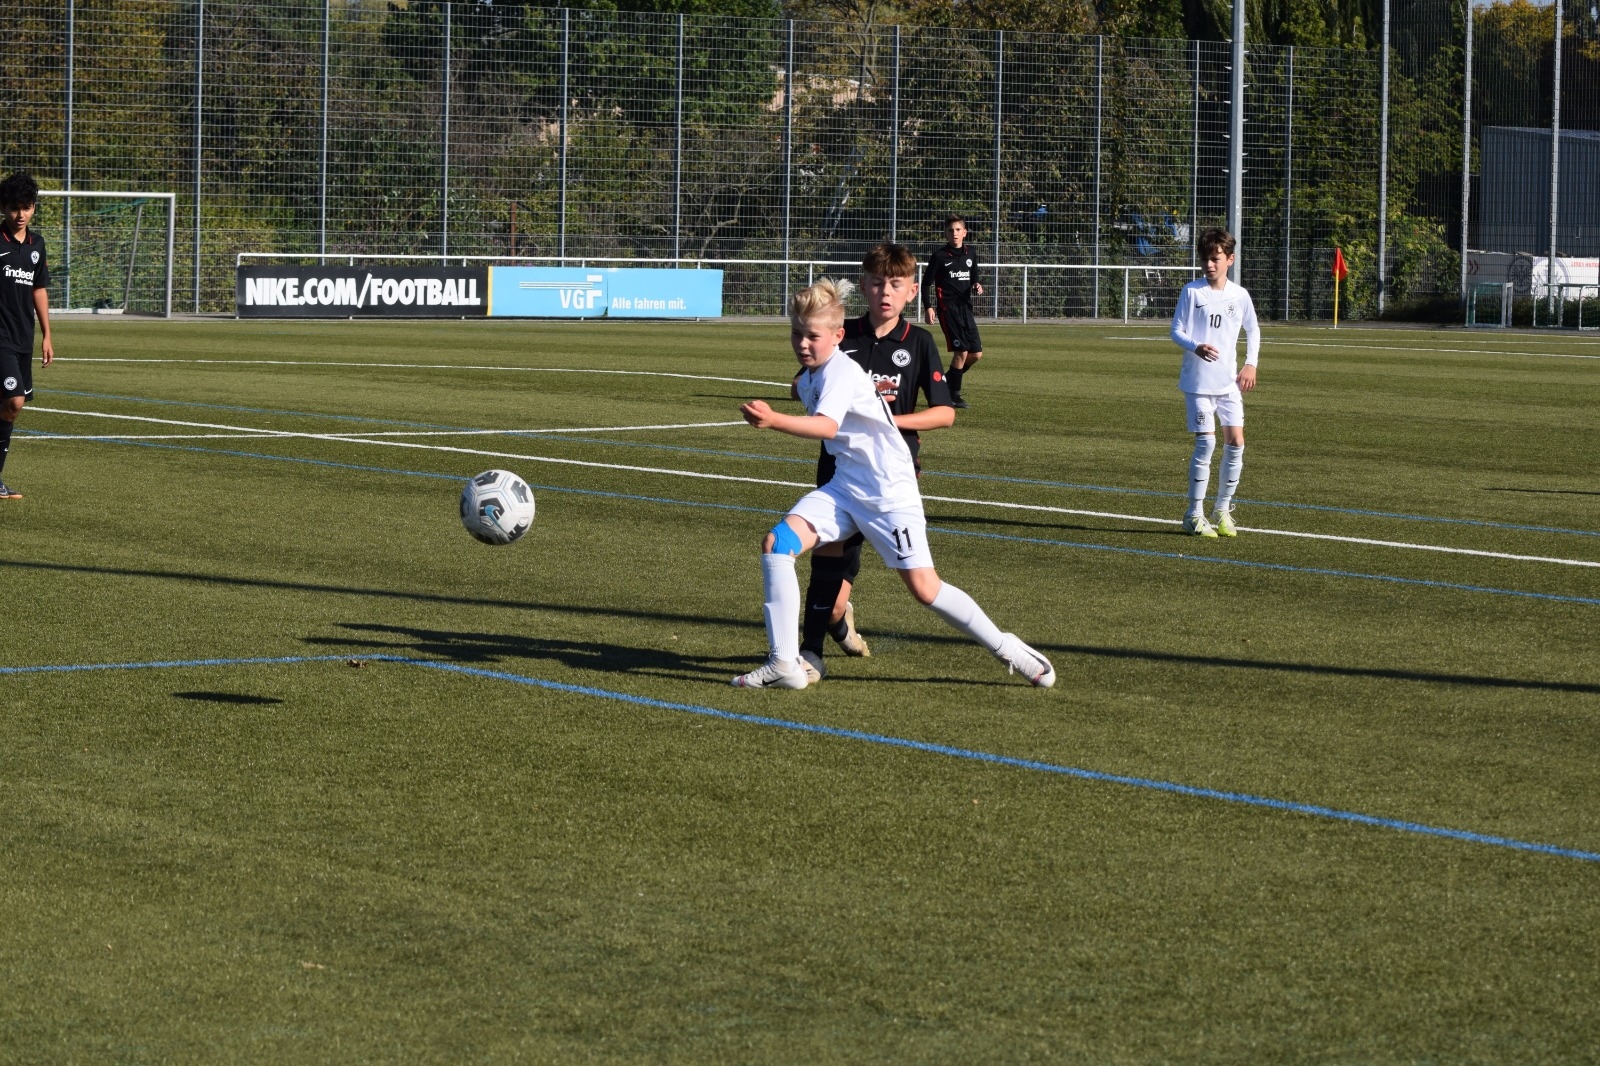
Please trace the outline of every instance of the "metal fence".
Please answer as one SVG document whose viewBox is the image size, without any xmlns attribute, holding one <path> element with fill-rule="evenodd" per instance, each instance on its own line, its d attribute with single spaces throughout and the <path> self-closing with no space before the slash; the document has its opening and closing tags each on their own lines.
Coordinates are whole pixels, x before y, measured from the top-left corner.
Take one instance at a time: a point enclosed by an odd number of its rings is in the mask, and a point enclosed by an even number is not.
<svg viewBox="0 0 1600 1066">
<path fill-rule="evenodd" d="M 49 187 L 175 191 L 179 197 L 178 302 L 198 310 L 230 309 L 237 252 L 463 255 L 849 261 L 883 236 L 931 248 L 949 210 L 966 215 L 987 270 L 989 313 L 1020 317 L 1026 285 L 1031 317 L 1122 314 L 1169 315 L 1180 277 L 1157 269 L 1193 265 L 1197 233 L 1225 216 L 1230 58 L 1227 44 L 686 16 L 415 0 L 404 5 L 351 0 L 60 0 L 14 6 L 12 60 L 0 68 L 12 117 L 3 133 L 7 165 L 32 169 Z M 1380 63 L 1367 51 L 1252 46 L 1247 62 L 1243 274 L 1264 317 L 1328 317 L 1333 244 L 1342 244 L 1354 270 L 1342 316 L 1361 317 L 1375 310 L 1380 141 Z M 784 272 L 754 270 L 727 309 L 768 313 L 782 300 Z M 1075 269 L 1000 271 L 997 264 L 1067 264 Z"/>
</svg>

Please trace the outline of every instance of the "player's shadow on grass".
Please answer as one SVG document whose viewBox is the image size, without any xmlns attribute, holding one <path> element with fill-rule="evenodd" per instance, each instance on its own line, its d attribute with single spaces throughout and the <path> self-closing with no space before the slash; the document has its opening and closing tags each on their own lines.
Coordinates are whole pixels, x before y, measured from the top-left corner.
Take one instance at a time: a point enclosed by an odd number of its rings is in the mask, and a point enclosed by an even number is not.
<svg viewBox="0 0 1600 1066">
<path fill-rule="evenodd" d="M 684 654 L 667 649 L 644 648 L 604 643 L 497 633 L 449 631 L 370 623 L 343 623 L 340 628 L 366 636 L 304 638 L 308 644 L 412 657 L 445 659 L 457 663 L 502 664 L 510 660 L 556 662 L 568 668 L 610 673 L 640 674 L 701 682 L 711 678 L 726 681 L 731 664 L 747 664 L 751 656 L 727 657 Z"/>
<path fill-rule="evenodd" d="M 1055 530 L 1097 533 L 1110 533 L 1167 536 L 1178 536 L 1193 539 L 1191 535 L 1183 533 L 1180 528 L 1144 526 L 1128 528 L 1064 521 L 1034 521 L 981 516 L 939 516 L 931 520 L 936 523 L 969 524 L 1045 530 Z M 930 526 L 931 531 L 938 532 L 936 526 Z"/>
<path fill-rule="evenodd" d="M 1600 496 L 1600 491 L 1586 490 L 1569 490 L 1539 489 L 1504 487 L 1487 487 L 1482 491 L 1539 494 L 1558 494 L 1581 495 Z"/>
<path fill-rule="evenodd" d="M 176 581 L 228 587 L 367 597 L 462 606 L 565 613 L 649 620 L 673 623 L 719 625 L 760 630 L 762 626 L 759 616 L 732 618 L 566 603 L 553 603 L 455 595 L 400 589 L 380 588 L 133 568 L 93 566 L 0 559 L 0 566 L 18 569 Z"/>
<path fill-rule="evenodd" d="M 1345 666 L 1190 654 L 1131 648 L 1036 642 L 1035 646 L 1043 652 L 1088 657 L 1271 672 L 1401 681 L 1521 690 L 1600 694 L 1600 683 L 1555 681 L 1422 671 L 1396 668 Z M 880 631 L 874 636 L 899 641 L 959 645 L 969 643 L 963 638 L 947 634 Z M 1055 663 L 1059 676 L 1070 677 L 1070 666 L 1057 659 Z"/>
<path fill-rule="evenodd" d="M 276 705 L 285 702 L 280 698 L 239 693 L 207 691 L 172 692 L 174 698 L 199 702 L 222 703 L 245 705 Z"/>
</svg>

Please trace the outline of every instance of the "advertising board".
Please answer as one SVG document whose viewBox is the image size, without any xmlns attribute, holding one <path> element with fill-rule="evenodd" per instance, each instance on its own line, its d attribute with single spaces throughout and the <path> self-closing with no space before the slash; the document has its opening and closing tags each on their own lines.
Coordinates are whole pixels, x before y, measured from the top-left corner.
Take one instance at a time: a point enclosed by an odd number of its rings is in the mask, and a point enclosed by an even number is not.
<svg viewBox="0 0 1600 1066">
<path fill-rule="evenodd" d="M 353 317 L 481 317 L 487 315 L 488 273 L 484 266 L 453 267 L 428 265 L 355 267 L 326 265 L 317 267 L 239 266 L 236 281 L 236 313 L 241 317 L 302 318 Z"/>
<path fill-rule="evenodd" d="M 624 268 L 561 268 L 498 266 L 491 268 L 489 315 L 497 317 L 721 318 L 723 271 L 704 269 Z"/>
</svg>

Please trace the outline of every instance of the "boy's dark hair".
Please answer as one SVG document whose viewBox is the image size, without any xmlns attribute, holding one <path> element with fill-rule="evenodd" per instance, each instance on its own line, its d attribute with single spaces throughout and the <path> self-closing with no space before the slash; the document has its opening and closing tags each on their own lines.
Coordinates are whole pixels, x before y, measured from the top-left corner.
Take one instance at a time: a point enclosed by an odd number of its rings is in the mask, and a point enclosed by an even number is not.
<svg viewBox="0 0 1600 1066">
<path fill-rule="evenodd" d="M 1202 232 L 1199 239 L 1199 250 L 1202 257 L 1208 258 L 1213 251 L 1219 250 L 1226 256 L 1234 255 L 1236 247 L 1236 241 L 1233 235 L 1221 228 L 1211 228 Z"/>
<path fill-rule="evenodd" d="M 39 191 L 39 186 L 33 177 L 28 172 L 15 172 L 0 182 L 0 209 L 28 207 L 37 203 Z"/>
<path fill-rule="evenodd" d="M 966 219 L 962 216 L 951 213 L 945 220 L 944 225 L 947 227 L 958 222 L 966 226 Z"/>
<path fill-rule="evenodd" d="M 919 265 L 915 256 L 908 248 L 900 244 L 885 241 L 874 245 L 864 256 L 861 267 L 863 273 L 885 278 L 916 277 Z"/>
</svg>

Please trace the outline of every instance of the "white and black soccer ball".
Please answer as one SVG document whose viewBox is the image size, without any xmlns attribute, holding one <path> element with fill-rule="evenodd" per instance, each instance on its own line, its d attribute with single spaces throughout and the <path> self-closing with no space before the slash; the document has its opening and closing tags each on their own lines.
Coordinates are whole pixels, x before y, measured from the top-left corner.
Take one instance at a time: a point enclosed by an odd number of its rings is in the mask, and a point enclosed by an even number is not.
<svg viewBox="0 0 1600 1066">
<path fill-rule="evenodd" d="M 534 494 L 528 484 L 515 474 L 504 470 L 488 470 L 469 480 L 463 488 L 460 499 L 460 515 L 463 526 L 477 540 L 490 545 L 505 545 L 520 539 L 530 527 L 535 516 Z"/>
</svg>

